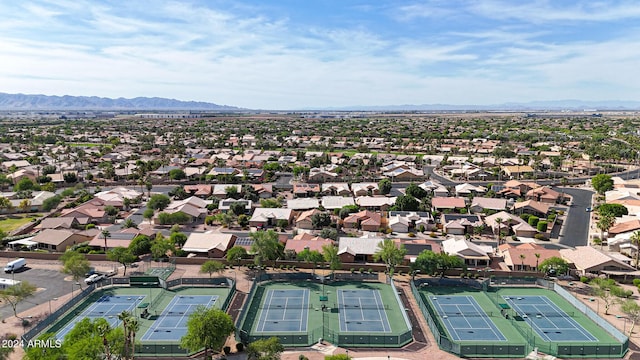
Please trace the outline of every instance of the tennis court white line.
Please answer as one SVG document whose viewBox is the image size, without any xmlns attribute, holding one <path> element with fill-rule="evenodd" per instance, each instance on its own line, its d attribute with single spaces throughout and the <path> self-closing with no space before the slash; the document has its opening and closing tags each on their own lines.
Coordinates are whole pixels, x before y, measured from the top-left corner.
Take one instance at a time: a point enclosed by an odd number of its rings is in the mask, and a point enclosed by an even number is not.
<svg viewBox="0 0 640 360">
<path fill-rule="evenodd" d="M 391 326 L 386 315 L 386 312 L 381 312 L 381 308 L 383 307 L 383 303 L 379 290 L 375 290 L 377 291 L 374 291 L 374 298 L 380 320 L 384 332 L 391 332 Z"/>
</svg>

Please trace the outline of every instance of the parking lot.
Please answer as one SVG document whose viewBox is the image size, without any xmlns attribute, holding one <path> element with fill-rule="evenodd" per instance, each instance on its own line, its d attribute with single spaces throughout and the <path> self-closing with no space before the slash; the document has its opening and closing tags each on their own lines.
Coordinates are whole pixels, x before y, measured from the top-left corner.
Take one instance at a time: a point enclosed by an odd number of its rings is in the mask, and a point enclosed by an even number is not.
<svg viewBox="0 0 640 360">
<path fill-rule="evenodd" d="M 30 264 L 30 260 L 27 258 L 27 267 L 22 271 L 14 273 L 0 273 L 1 278 L 23 281 L 27 281 L 37 287 L 36 293 L 19 304 L 17 308 L 18 313 L 26 312 L 26 316 L 37 316 L 42 314 L 29 314 L 27 310 L 37 305 L 48 303 L 51 299 L 51 307 L 55 310 L 61 303 L 57 305 L 58 300 L 53 300 L 69 293 L 73 291 L 79 291 L 79 286 L 74 284 L 71 280 L 65 280 L 66 275 L 60 272 L 61 264 L 52 264 L 48 265 L 42 264 Z M 0 318 L 4 319 L 13 315 L 13 309 L 8 305 L 0 302 Z M 4 266 L 7 261 L 1 261 L 0 264 Z"/>
</svg>

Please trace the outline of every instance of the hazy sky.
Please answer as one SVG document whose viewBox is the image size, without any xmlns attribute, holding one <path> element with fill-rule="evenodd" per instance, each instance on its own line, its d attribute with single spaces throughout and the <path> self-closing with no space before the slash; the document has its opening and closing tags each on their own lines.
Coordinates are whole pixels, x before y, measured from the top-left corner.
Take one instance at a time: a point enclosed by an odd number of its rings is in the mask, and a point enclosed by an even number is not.
<svg viewBox="0 0 640 360">
<path fill-rule="evenodd" d="M 24 1 L 0 1 L 0 92 L 33 94 L 120 97 L 154 96 L 201 101 L 258 109 L 289 109 L 356 105 L 447 104 L 490 104 L 567 99 L 594 100 L 640 100 L 640 1 L 551 0 L 545 1 L 442 0 L 424 1 L 376 0 L 320 0 L 140 1 L 28 0 Z"/>
</svg>

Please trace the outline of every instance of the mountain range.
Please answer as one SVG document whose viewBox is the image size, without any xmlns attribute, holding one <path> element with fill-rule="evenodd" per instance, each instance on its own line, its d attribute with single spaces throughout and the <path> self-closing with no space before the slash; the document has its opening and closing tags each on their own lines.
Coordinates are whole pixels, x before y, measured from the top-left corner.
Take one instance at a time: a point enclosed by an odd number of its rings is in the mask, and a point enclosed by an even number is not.
<svg viewBox="0 0 640 360">
<path fill-rule="evenodd" d="M 214 111 L 228 111 L 249 110 L 237 107 L 206 102 L 188 101 L 156 97 L 116 98 L 118 99 L 92 96 L 59 96 L 0 93 L 0 110 L 100 110 L 104 111 L 131 110 L 177 110 Z M 624 111 L 640 109 L 640 101 L 623 101 L 617 100 L 601 101 L 556 100 L 550 101 L 514 102 L 490 105 L 423 104 L 419 105 L 410 104 L 400 105 L 326 107 L 291 109 L 280 109 L 284 110 L 331 111 L 520 111 L 524 112 L 537 111 L 560 111 L 564 110 L 579 111 Z"/>
<path fill-rule="evenodd" d="M 119 98 L 115 99 L 103 97 L 89 96 L 68 96 L 70 95 L 58 96 L 0 93 L 0 110 L 118 110 L 200 110 L 227 111 L 240 110 L 240 108 L 206 102 L 184 101 L 173 99 L 154 97 L 138 97 L 129 99 L 123 98 Z"/>
</svg>

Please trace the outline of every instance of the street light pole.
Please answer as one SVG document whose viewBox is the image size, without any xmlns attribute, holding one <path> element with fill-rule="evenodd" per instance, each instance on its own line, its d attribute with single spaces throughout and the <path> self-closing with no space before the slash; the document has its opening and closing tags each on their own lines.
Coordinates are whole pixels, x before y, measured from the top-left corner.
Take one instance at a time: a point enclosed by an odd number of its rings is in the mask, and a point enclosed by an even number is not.
<svg viewBox="0 0 640 360">
<path fill-rule="evenodd" d="M 49 315 L 53 314 L 52 313 L 51 300 L 57 301 L 59 299 L 56 297 L 52 299 L 50 299 L 48 300 L 49 306 Z"/>
</svg>

